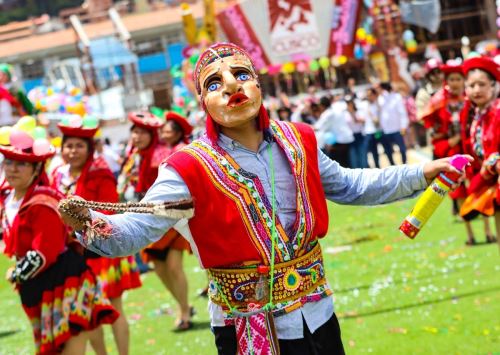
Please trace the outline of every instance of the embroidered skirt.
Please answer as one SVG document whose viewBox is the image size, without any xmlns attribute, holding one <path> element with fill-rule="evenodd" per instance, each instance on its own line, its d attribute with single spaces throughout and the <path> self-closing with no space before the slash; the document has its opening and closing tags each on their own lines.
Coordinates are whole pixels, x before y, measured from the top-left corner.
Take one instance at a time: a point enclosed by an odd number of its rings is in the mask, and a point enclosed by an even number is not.
<svg viewBox="0 0 500 355">
<path fill-rule="evenodd" d="M 102 290 L 93 273 L 86 264 L 83 256 L 70 249 L 58 256 L 56 262 L 38 275 L 18 286 L 23 307 L 32 325 L 36 352 L 38 354 L 52 354 L 60 352 L 71 336 L 75 336 L 82 331 L 92 330 L 102 324 L 111 324 L 118 318 L 119 314 L 111 305 L 108 299 L 104 297 Z"/>
<path fill-rule="evenodd" d="M 108 258 L 102 257 L 87 259 L 87 264 L 92 270 L 97 277 L 103 288 L 104 294 L 109 298 L 115 298 L 119 297 L 127 290 L 138 288 L 142 285 L 140 278 L 140 272 L 133 256 L 127 256 L 129 257 Z"/>
</svg>

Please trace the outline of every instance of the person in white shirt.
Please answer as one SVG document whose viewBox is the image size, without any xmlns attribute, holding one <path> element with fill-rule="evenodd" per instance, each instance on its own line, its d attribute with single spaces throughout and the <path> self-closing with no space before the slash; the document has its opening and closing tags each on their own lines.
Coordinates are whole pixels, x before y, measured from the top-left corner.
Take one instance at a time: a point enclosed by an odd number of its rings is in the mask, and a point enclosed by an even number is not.
<svg viewBox="0 0 500 355">
<path fill-rule="evenodd" d="M 353 132 L 348 125 L 344 115 L 342 113 L 345 109 L 345 101 L 339 100 L 332 104 L 330 98 L 325 96 L 320 99 L 319 107 L 321 113 L 319 119 L 315 122 L 314 127 L 317 137 L 318 145 L 331 159 L 337 161 L 342 167 L 350 167 L 349 158 L 349 153 L 350 145 L 354 140 Z"/>
<path fill-rule="evenodd" d="M 95 155 L 98 156 L 102 155 L 109 167 L 113 174 L 117 177 L 120 171 L 121 165 L 121 158 L 119 154 L 114 151 L 111 147 L 107 138 L 103 142 L 103 140 L 99 138 L 95 140 Z"/>
<path fill-rule="evenodd" d="M 364 113 L 358 109 L 354 96 L 347 95 L 343 98 L 346 104 L 346 110 L 342 112 L 347 123 L 353 134 L 354 141 L 350 144 L 350 168 L 368 168 L 366 145 L 365 142 L 365 137 L 363 133 L 365 122 Z"/>
<path fill-rule="evenodd" d="M 393 145 L 396 144 L 399 148 L 401 155 L 402 163 L 406 164 L 406 147 L 401 132 L 406 130 L 409 122 L 407 113 L 403 99 L 400 94 L 392 91 L 391 83 L 381 83 L 380 88 L 382 91 L 378 98 L 378 102 L 380 106 L 380 126 L 382 130 L 382 135 L 381 142 L 391 165 L 395 165 L 393 157 Z"/>
<path fill-rule="evenodd" d="M 365 101 L 362 101 L 361 108 L 364 112 L 364 130 L 366 150 L 367 152 L 371 153 L 374 163 L 376 168 L 380 168 L 378 149 L 378 144 L 381 136 L 380 127 L 380 108 L 378 104 L 378 94 L 375 88 L 372 87 L 367 90 L 365 97 Z"/>
</svg>

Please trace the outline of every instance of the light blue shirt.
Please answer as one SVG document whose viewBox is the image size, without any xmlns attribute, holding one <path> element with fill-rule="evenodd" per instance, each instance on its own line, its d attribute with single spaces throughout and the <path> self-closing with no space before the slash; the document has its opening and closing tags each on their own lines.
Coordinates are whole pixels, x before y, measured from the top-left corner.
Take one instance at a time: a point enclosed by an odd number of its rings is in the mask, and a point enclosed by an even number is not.
<svg viewBox="0 0 500 355">
<path fill-rule="evenodd" d="M 401 199 L 413 197 L 427 186 L 422 165 L 409 165 L 393 166 L 383 169 L 344 169 L 336 162 L 331 160 L 318 149 L 318 164 L 326 199 L 340 204 L 361 205 L 374 205 L 387 203 Z M 250 151 L 224 135 L 220 135 L 218 143 L 243 169 L 258 175 L 267 196 L 271 197 L 271 166 L 274 165 L 275 177 L 277 214 L 288 234 L 292 231 L 296 215 L 296 189 L 289 162 L 278 144 L 268 138 L 262 142 L 257 152 Z M 105 240 L 96 240 L 86 248 L 104 256 L 120 256 L 131 255 L 161 238 L 167 230 L 175 226 L 190 242 L 194 253 L 198 255 L 196 246 L 193 241 L 186 221 L 150 215 L 131 213 L 111 216 L 92 211 L 92 218 L 100 217 L 108 221 L 112 226 L 113 236 Z M 333 301 L 329 297 L 320 301 L 306 304 L 300 309 L 276 318 L 275 323 L 279 339 L 298 339 L 303 337 L 303 316 L 310 331 L 313 332 L 327 321 L 333 314 Z M 191 197 L 188 187 L 176 171 L 168 165 L 162 165 L 159 170 L 158 178 L 142 200 L 146 202 L 158 201 L 172 201 Z M 219 306 L 209 304 L 213 326 L 223 326 L 223 313 Z M 271 143 L 273 164 L 271 164 L 267 148 Z M 195 215 L 198 209 L 204 206 L 195 206 Z"/>
</svg>

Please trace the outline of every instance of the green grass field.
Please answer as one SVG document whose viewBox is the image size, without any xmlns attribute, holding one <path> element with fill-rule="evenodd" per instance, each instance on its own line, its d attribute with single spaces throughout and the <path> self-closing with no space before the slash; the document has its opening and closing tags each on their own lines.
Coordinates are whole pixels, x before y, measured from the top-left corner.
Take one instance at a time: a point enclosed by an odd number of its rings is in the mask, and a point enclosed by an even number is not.
<svg viewBox="0 0 500 355">
<path fill-rule="evenodd" d="M 382 207 L 346 207 L 330 204 L 330 232 L 322 241 L 328 278 L 334 291 L 335 308 L 341 324 L 343 340 L 347 354 L 500 354 L 500 256 L 497 244 L 465 247 L 465 228 L 451 216 L 449 200 L 444 203 L 416 240 L 409 240 L 398 232 L 397 227 L 415 201 L 406 201 Z M 206 306 L 206 300 L 196 297 L 196 292 L 205 284 L 205 274 L 196 264 L 195 257 L 186 258 L 185 267 L 189 276 L 191 301 L 199 313 L 195 317 L 196 326 L 195 330 L 180 334 L 171 332 L 174 318 L 169 311 L 174 305 L 171 297 L 152 273 L 145 275 L 142 289 L 129 292 L 125 297 L 126 312 L 131 325 L 131 354 L 215 354 Z M 0 354 L 29 354 L 33 352 L 30 326 L 21 308 L 17 295 L 6 281 L 0 281 Z M 481 221 L 475 221 L 474 225 L 478 241 L 484 240 Z M 11 262 L 2 256 L 0 260 L 0 275 L 4 275 Z M 109 353 L 116 353 L 109 328 L 106 332 Z"/>
</svg>

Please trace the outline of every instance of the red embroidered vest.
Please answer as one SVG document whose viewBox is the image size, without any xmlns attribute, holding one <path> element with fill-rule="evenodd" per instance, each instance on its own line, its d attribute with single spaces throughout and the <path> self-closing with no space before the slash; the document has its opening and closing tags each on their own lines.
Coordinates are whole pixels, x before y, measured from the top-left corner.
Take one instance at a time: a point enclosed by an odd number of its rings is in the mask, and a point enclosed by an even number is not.
<svg viewBox="0 0 500 355">
<path fill-rule="evenodd" d="M 195 214 L 189 221 L 189 227 L 204 268 L 215 268 L 262 263 L 269 264 L 271 253 L 271 220 L 272 212 L 270 196 L 266 196 L 258 177 L 240 170 L 238 165 L 229 154 L 217 145 L 212 145 L 208 139 L 201 138 L 168 158 L 166 162 L 176 170 L 186 183 L 193 198 Z M 297 191 L 297 211 L 293 234 L 287 236 L 277 217 L 276 226 L 278 241 L 275 251 L 275 259 L 277 263 L 284 262 L 305 254 L 312 248 L 316 239 L 326 235 L 328 224 L 328 212 L 318 167 L 316 139 L 313 130 L 305 124 L 294 124 L 272 121 L 270 128 L 274 139 L 282 149 L 289 162 Z"/>
</svg>

